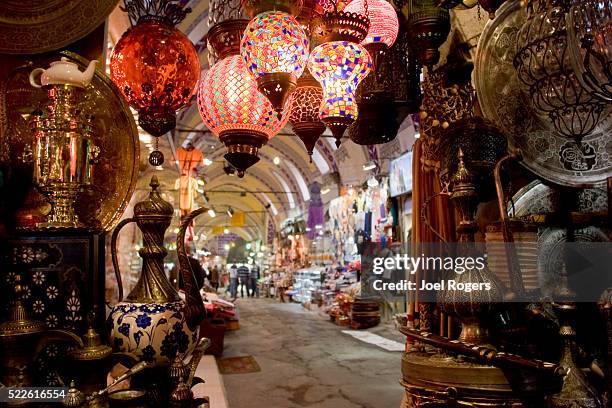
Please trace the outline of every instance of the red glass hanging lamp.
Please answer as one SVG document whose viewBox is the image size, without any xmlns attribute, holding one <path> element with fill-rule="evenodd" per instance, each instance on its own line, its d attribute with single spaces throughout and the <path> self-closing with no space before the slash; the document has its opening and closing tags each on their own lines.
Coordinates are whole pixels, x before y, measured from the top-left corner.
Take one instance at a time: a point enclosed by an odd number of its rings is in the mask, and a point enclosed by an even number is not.
<svg viewBox="0 0 612 408">
<path fill-rule="evenodd" d="M 366 37 L 361 44 L 364 45 L 372 57 L 374 70 L 378 67 L 380 58 L 394 43 L 397 37 L 399 29 L 399 23 L 396 10 L 387 0 L 353 0 L 344 9 L 345 12 L 358 13 L 364 13 L 367 6 L 367 15 L 370 21 L 370 26 Z"/>
<path fill-rule="evenodd" d="M 114 48 L 110 63 L 111 78 L 127 101 L 139 114 L 139 124 L 141 128 L 157 138 L 172 130 L 176 124 L 176 111 L 187 104 L 193 95 L 200 75 L 199 58 L 194 46 L 188 38 L 175 27 L 191 10 L 178 5 L 174 0 L 125 0 L 125 10 L 128 12 L 132 28 L 125 32 Z M 161 165 L 164 159 L 162 152 L 156 149 L 148 158 L 151 165 Z"/>
<path fill-rule="evenodd" d="M 213 27 L 209 33 L 208 41 L 211 51 L 220 59 L 206 74 L 200 84 L 197 97 L 198 109 L 205 124 L 226 146 L 227 152 L 224 157 L 236 169 L 239 177 L 243 177 L 247 169 L 259 161 L 258 151 L 268 140 L 279 132 L 288 120 L 288 115 L 285 111 L 280 121 L 268 99 L 258 91 L 256 82 L 249 72 L 243 58 L 239 53 L 240 36 L 235 33 L 243 32 L 249 21 L 243 20 L 228 20 Z"/>
<path fill-rule="evenodd" d="M 255 16 L 250 22 L 244 32 L 241 43 L 241 53 L 248 69 L 256 80 L 258 89 L 270 100 L 280 119 L 282 112 L 291 93 L 297 85 L 297 80 L 302 74 L 307 64 L 309 51 L 309 40 L 304 30 L 294 16 L 282 11 L 266 11 Z"/>
<path fill-rule="evenodd" d="M 312 76 L 307 69 L 298 80 L 296 90 L 294 91 L 289 120 L 291 124 L 293 132 L 302 140 L 311 159 L 316 142 L 326 129 L 326 125 L 322 122 L 319 116 L 319 112 L 323 99 L 323 90 L 321 86 Z"/>
</svg>

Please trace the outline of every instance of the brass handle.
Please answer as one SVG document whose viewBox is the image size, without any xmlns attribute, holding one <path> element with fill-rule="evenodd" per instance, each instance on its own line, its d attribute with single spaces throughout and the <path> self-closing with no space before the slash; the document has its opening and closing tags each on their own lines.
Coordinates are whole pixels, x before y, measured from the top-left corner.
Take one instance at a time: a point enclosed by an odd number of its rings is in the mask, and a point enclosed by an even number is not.
<svg viewBox="0 0 612 408">
<path fill-rule="evenodd" d="M 111 241 L 111 253 L 113 266 L 115 274 L 117 281 L 119 296 L 118 301 L 121 301 L 123 298 L 123 288 L 121 276 L 118 263 L 117 256 L 116 244 L 119 232 L 124 226 L 137 220 L 134 218 L 129 218 L 121 221 L 114 230 L 112 234 Z"/>
</svg>

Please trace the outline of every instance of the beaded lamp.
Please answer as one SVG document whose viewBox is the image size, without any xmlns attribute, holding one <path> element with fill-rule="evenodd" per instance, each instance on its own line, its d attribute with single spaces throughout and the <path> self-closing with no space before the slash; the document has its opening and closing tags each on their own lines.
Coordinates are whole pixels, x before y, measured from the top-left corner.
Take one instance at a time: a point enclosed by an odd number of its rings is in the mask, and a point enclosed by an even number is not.
<svg viewBox="0 0 612 408">
<path fill-rule="evenodd" d="M 293 93 L 292 103 L 289 120 L 291 124 L 293 132 L 301 139 L 305 146 L 310 157 L 312 157 L 314 147 L 317 141 L 326 129 L 326 125 L 322 122 L 319 116 L 319 111 L 323 98 L 323 91 L 321 85 L 312 77 L 310 73 L 306 70 L 297 82 L 297 87 Z"/>
<path fill-rule="evenodd" d="M 363 13 L 366 8 L 365 2 L 367 1 L 367 15 L 370 21 L 370 26 L 366 38 L 361 42 L 372 56 L 373 60 L 374 70 L 378 65 L 378 61 L 384 52 L 393 45 L 397 37 L 399 29 L 399 25 L 397 13 L 392 5 L 385 0 L 354 0 L 344 8 L 344 12 L 357 13 Z"/>
<path fill-rule="evenodd" d="M 372 68 L 371 58 L 367 50 L 361 45 L 345 41 L 335 41 L 319 45 L 312 52 L 308 66 L 309 70 L 313 76 L 323 87 L 323 101 L 320 108 L 320 118 L 330 129 L 336 140 L 336 145 L 338 146 L 346 128 L 357 118 L 358 112 L 355 93 L 359 84 L 368 74 Z"/>
<path fill-rule="evenodd" d="M 268 99 L 259 92 L 255 81 L 248 71 L 243 58 L 239 55 L 231 55 L 214 64 L 200 83 L 197 98 L 198 108 L 205 124 L 226 146 L 227 152 L 224 157 L 233 166 L 238 170 L 239 177 L 243 177 L 246 169 L 259 161 L 258 150 L 271 138 L 279 132 L 287 122 L 288 114 L 283 114 L 280 121 Z"/>
<path fill-rule="evenodd" d="M 269 99 L 280 118 L 284 107 L 291 92 L 295 89 L 297 78 L 301 76 L 307 63 L 309 48 L 309 41 L 302 27 L 294 17 L 284 12 L 276 11 L 271 11 L 258 14 L 248 25 L 241 40 L 241 54 L 245 60 L 246 66 L 257 82 L 258 89 Z"/>
</svg>

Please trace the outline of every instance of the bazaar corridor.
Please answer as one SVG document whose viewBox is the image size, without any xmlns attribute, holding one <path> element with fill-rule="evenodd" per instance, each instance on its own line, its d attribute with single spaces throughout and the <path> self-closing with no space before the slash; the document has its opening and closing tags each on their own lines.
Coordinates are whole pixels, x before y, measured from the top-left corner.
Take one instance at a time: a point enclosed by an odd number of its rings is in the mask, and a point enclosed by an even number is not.
<svg viewBox="0 0 612 408">
<path fill-rule="evenodd" d="M 403 389 L 399 384 L 400 372 L 400 352 L 392 352 L 356 339 L 342 331 L 347 329 L 334 325 L 318 314 L 304 309 L 300 304 L 286 303 L 265 299 L 238 299 L 240 314 L 240 331 L 226 333 L 224 357 L 252 355 L 262 369 L 256 373 L 223 375 L 230 407 L 266 408 L 271 407 L 296 408 L 305 407 L 328 408 L 376 408 L 400 406 Z M 402 341 L 401 335 L 393 333 L 388 326 L 379 326 L 371 331 L 387 338 Z"/>
</svg>

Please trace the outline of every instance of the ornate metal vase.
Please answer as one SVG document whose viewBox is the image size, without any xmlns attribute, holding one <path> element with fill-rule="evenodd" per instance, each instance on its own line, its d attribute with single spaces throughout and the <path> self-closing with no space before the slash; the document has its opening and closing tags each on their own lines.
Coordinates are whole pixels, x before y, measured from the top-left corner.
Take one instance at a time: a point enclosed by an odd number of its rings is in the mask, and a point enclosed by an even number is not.
<svg viewBox="0 0 612 408">
<path fill-rule="evenodd" d="M 122 221 L 114 231 L 111 240 L 113 264 L 117 278 L 121 300 L 124 295 L 117 260 L 116 239 L 121 228 L 131 222 L 136 222 L 143 235 L 143 247 L 138 251 L 143 260 L 142 273 L 137 283 L 126 299 L 114 306 L 109 316 L 110 341 L 116 351 L 127 352 L 142 360 L 152 361 L 157 365 L 168 365 L 177 354 L 182 355 L 190 354 L 196 346 L 199 332 L 199 318 L 189 318 L 187 303 L 181 299 L 178 293 L 165 276 L 163 262 L 167 252 L 163 245 L 164 234 L 171 222 L 173 211 L 172 205 L 162 199 L 158 190 L 159 184 L 157 177 L 153 176 L 150 183 L 152 189 L 147 200 L 137 203 L 134 209 L 134 217 Z M 197 291 L 197 295 L 190 295 L 188 299 L 203 308 L 202 300 Z M 193 274 L 189 269 L 190 276 L 183 275 L 186 286 L 191 285 Z"/>
</svg>

